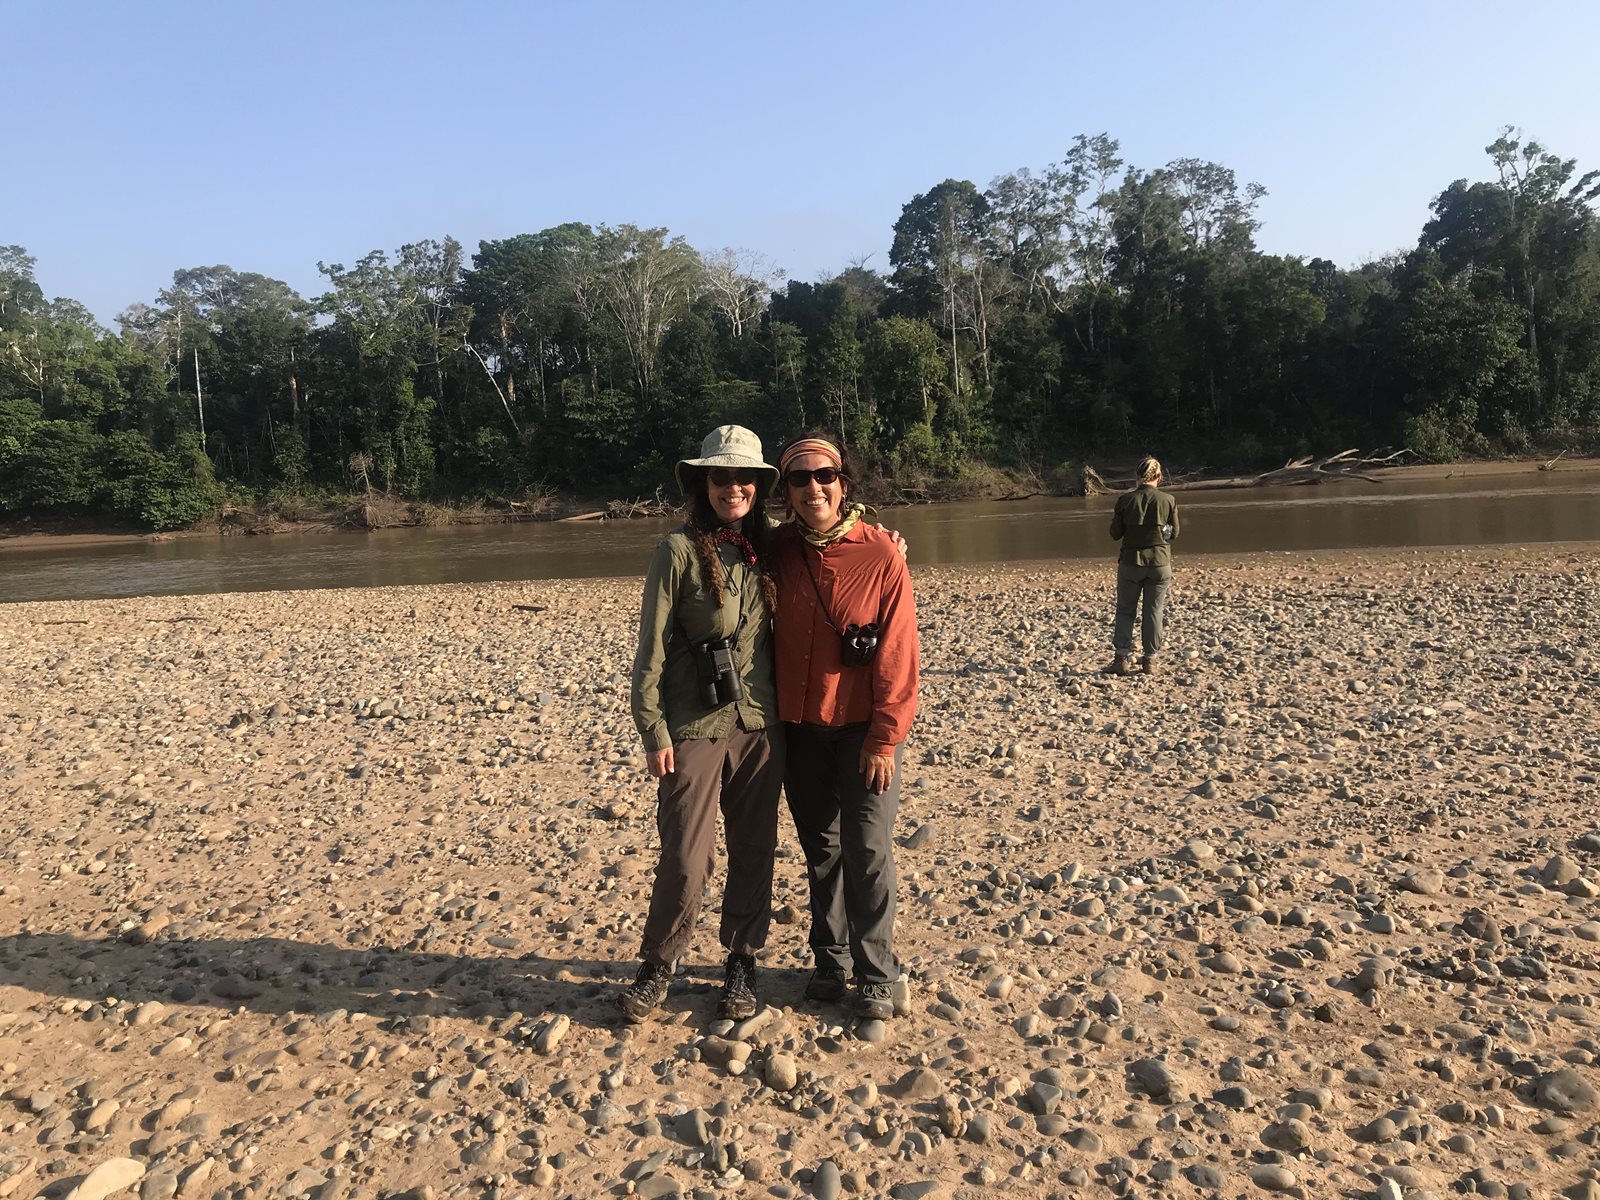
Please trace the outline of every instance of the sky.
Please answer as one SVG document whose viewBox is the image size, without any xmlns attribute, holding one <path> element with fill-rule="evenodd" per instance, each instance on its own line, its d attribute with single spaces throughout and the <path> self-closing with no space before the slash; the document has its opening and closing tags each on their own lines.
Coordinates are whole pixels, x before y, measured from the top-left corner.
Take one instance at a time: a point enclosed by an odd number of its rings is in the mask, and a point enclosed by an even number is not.
<svg viewBox="0 0 1600 1200">
<path fill-rule="evenodd" d="M 759 3 L 524 3 L 307 0 L 0 0 L 9 117 L 0 158 L 0 243 L 24 246 L 47 296 L 79 299 L 108 326 L 127 304 L 153 301 L 178 268 L 221 264 L 282 279 L 308 298 L 326 290 L 317 262 L 352 264 L 368 251 L 453 235 L 466 247 L 571 221 L 666 227 L 706 253 L 729 245 L 763 254 L 792 278 L 813 280 L 861 260 L 882 271 L 901 206 L 947 177 L 987 184 L 1002 173 L 1060 162 L 1076 134 L 1109 133 L 1129 164 L 1149 170 L 1182 156 L 1213 160 L 1262 185 L 1260 248 L 1353 266 L 1415 243 L 1433 197 L 1455 179 L 1492 177 L 1484 148 L 1509 124 L 1585 169 L 1600 167 L 1600 90 L 1593 73 L 1600 4 L 1423 0 L 1092 5 L 1065 0 Z"/>
</svg>

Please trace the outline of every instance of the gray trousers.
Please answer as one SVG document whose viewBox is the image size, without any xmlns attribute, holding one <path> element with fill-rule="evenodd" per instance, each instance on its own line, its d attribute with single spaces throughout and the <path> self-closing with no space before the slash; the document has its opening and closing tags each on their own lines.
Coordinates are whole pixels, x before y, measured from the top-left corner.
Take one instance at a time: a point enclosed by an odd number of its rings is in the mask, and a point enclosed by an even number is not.
<svg viewBox="0 0 1600 1200">
<path fill-rule="evenodd" d="M 1117 596 L 1113 638 L 1114 652 L 1121 657 L 1131 657 L 1133 653 L 1133 628 L 1135 616 L 1143 597 L 1141 636 L 1143 657 L 1152 658 L 1161 650 L 1164 639 L 1164 609 L 1172 575 L 1171 566 L 1139 566 L 1118 563 Z"/>
<path fill-rule="evenodd" d="M 641 947 L 642 959 L 660 965 L 671 965 L 687 951 L 714 865 L 718 808 L 722 813 L 728 852 L 728 871 L 721 912 L 720 941 L 728 952 L 752 955 L 765 945 L 770 921 L 779 792 L 783 781 L 785 730 L 779 725 L 752 732 L 737 728 L 728 738 L 687 740 L 675 745 L 675 771 L 658 780 L 657 824 L 661 847 Z"/>
<path fill-rule="evenodd" d="M 785 784 L 787 799 L 807 865 L 812 923 L 809 940 L 817 967 L 831 965 L 848 972 L 853 965 L 856 984 L 894 981 L 902 974 L 892 947 L 897 887 L 892 837 L 898 810 L 903 746 L 895 749 L 896 770 L 889 788 L 879 796 L 867 791 L 859 764 L 868 726 L 823 727 L 789 723 Z"/>
</svg>

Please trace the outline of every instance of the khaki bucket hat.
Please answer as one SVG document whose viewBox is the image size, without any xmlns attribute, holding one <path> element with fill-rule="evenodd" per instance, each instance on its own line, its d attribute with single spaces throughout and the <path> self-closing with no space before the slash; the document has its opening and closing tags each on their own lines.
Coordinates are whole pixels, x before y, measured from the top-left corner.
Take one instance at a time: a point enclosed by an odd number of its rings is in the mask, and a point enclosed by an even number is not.
<svg viewBox="0 0 1600 1200">
<path fill-rule="evenodd" d="M 716 427 L 703 440 L 699 457 L 681 460 L 676 464 L 675 475 L 681 491 L 687 496 L 690 489 L 689 477 L 694 470 L 718 467 L 755 469 L 763 475 L 758 484 L 758 496 L 765 496 L 775 487 L 779 474 L 778 469 L 764 461 L 762 444 L 758 436 L 747 428 L 732 424 Z"/>
</svg>

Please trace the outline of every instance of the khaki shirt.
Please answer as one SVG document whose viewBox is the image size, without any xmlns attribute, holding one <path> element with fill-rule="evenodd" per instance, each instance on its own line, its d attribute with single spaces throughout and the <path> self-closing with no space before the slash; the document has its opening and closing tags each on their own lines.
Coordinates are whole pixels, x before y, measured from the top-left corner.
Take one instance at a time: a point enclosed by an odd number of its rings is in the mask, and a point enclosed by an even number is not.
<svg viewBox="0 0 1600 1200">
<path fill-rule="evenodd" d="M 735 547 L 726 543 L 716 547 L 724 570 L 724 604 L 718 608 L 712 591 L 702 579 L 690 536 L 681 527 L 659 542 L 645 578 L 631 693 L 633 717 L 646 751 L 659 751 L 682 741 L 730 736 L 738 721 L 745 730 L 763 729 L 776 720 L 777 707 L 770 614 L 761 588 L 758 568 L 749 567 Z M 712 709 L 704 703 L 695 647 L 709 639 L 730 637 L 739 629 L 734 656 L 745 698 Z"/>
<path fill-rule="evenodd" d="M 1141 484 L 1135 489 L 1120 496 L 1116 503 L 1110 526 L 1110 537 L 1123 541 L 1118 562 L 1132 566 L 1170 566 L 1171 558 L 1169 543 L 1178 536 L 1179 526 L 1176 501 L 1170 494 L 1148 484 Z M 1162 525 L 1171 525 L 1170 535 L 1163 535 Z"/>
</svg>

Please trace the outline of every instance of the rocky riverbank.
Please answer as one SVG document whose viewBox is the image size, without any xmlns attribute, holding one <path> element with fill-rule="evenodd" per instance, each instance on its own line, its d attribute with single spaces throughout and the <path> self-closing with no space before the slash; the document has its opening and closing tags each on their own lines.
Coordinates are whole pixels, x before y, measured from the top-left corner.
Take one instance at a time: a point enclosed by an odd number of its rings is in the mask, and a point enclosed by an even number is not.
<svg viewBox="0 0 1600 1200">
<path fill-rule="evenodd" d="M 1015 1196 L 1600 1197 L 1600 551 L 1559 549 L 1182 562 L 1172 602 L 1172 651 L 1156 678 L 1104 678 L 1111 581 L 1105 567 L 917 569 L 926 671 L 900 830 L 903 1014 L 884 1028 L 805 1001 L 803 864 L 785 828 L 774 933 L 760 973 L 767 1009 L 735 1029 L 713 1020 L 720 956 L 709 917 L 661 1022 L 622 1028 L 611 997 L 632 972 L 653 859 L 652 801 L 626 704 L 637 581 L 580 581 L 6 605 L 0 617 L 0 1195 L 183 1197 Z"/>
</svg>

